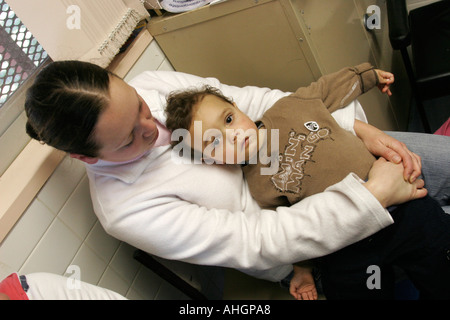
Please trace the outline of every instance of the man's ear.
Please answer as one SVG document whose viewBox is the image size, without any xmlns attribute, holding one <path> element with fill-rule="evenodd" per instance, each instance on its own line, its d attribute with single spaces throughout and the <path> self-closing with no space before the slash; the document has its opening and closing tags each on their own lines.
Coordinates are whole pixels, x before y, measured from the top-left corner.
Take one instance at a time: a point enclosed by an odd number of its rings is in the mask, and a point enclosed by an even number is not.
<svg viewBox="0 0 450 320">
<path fill-rule="evenodd" d="M 88 164 L 93 164 L 97 163 L 99 159 L 97 158 L 85 156 L 80 154 L 70 153 L 70 157 L 76 159 L 80 160 Z"/>
</svg>

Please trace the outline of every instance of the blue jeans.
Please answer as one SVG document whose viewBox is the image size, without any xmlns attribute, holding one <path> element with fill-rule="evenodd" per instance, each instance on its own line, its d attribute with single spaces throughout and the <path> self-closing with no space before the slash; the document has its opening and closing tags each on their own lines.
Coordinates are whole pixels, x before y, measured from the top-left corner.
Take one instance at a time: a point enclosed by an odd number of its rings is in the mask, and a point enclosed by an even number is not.
<svg viewBox="0 0 450 320">
<path fill-rule="evenodd" d="M 406 132 L 385 132 L 398 140 L 406 144 L 411 151 L 422 157 L 422 177 L 425 181 L 429 196 L 435 199 L 445 212 L 450 214 L 450 137 L 446 136 L 433 135 L 420 133 Z M 288 287 L 291 278 L 288 276 L 283 284 Z M 386 276 L 389 272 L 384 272 L 383 280 L 393 280 Z M 366 269 L 363 269 L 363 277 L 367 278 Z M 337 253 L 332 256 L 340 256 Z M 388 286 L 384 282 L 383 287 Z M 335 275 L 336 279 L 341 277 Z M 366 239 L 360 242 L 365 243 Z M 344 269 L 348 270 L 346 265 Z M 365 268 L 368 265 L 364 264 Z M 383 290 L 383 293 L 387 292 Z"/>
<path fill-rule="evenodd" d="M 372 236 L 335 253 L 321 258 L 322 282 L 325 288 L 326 293 L 330 299 L 355 298 L 393 298 L 394 274 L 392 270 L 392 266 L 400 266 L 422 291 L 422 298 L 428 298 L 449 299 L 450 285 L 450 218 L 446 215 L 441 215 L 434 205 L 431 198 L 428 197 L 399 206 L 392 215 L 396 223 Z M 435 199 L 446 213 L 450 213 L 450 137 L 419 133 L 403 132 L 385 132 L 398 140 L 404 142 L 411 151 L 422 157 L 422 177 L 425 181 L 429 196 Z M 367 265 L 377 265 L 381 267 L 383 275 L 382 280 L 382 290 L 368 290 L 366 283 L 368 276 Z"/>
<path fill-rule="evenodd" d="M 398 140 L 404 142 L 411 151 L 422 157 L 422 175 L 429 195 L 438 201 L 444 211 L 450 214 L 450 137 L 444 136 L 409 132 L 385 132 Z"/>
</svg>

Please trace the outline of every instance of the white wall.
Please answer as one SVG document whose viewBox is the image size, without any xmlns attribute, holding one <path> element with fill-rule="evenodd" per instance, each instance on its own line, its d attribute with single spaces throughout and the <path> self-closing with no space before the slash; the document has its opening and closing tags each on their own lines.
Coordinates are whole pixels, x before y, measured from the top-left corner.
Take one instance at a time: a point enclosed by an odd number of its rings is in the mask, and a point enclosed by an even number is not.
<svg viewBox="0 0 450 320">
<path fill-rule="evenodd" d="M 81 280 L 93 284 L 113 290 L 131 299 L 188 299 L 181 292 L 133 259 L 134 248 L 107 235 L 98 221 L 92 209 L 87 177 L 82 162 L 66 157 L 59 166 L 0 246 L 0 281 L 13 272 L 24 274 L 38 272 L 47 272 L 69 276 L 65 273 L 69 265 L 78 265 L 81 270 Z M 203 292 L 208 298 L 221 299 L 223 287 L 223 272 L 221 268 L 195 266 L 185 263 L 161 260 L 170 268 Z M 173 70 L 156 43 L 152 42 L 125 79 L 125 81 L 144 70 Z"/>
</svg>

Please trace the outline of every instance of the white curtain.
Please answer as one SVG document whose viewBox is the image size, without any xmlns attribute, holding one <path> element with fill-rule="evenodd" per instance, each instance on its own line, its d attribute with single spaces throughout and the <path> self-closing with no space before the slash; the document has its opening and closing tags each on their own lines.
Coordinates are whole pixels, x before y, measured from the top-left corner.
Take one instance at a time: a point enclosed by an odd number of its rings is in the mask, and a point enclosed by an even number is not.
<svg viewBox="0 0 450 320">
<path fill-rule="evenodd" d="M 150 16 L 142 3 L 145 1 L 134 0 L 11 0 L 6 0 L 11 8 L 27 27 L 53 60 L 64 60 L 71 59 L 92 62 L 104 67 L 108 66 L 111 61 L 128 38 L 140 20 Z"/>
</svg>

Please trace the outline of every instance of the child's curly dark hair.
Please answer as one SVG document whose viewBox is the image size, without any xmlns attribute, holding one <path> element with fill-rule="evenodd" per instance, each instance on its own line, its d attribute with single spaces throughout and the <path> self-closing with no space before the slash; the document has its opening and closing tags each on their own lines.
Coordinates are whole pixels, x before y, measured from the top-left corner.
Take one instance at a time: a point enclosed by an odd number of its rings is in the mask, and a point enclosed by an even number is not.
<svg viewBox="0 0 450 320">
<path fill-rule="evenodd" d="M 199 102 L 207 95 L 214 95 L 230 103 L 234 102 L 229 98 L 224 96 L 222 92 L 218 89 L 208 85 L 202 86 L 204 87 L 171 92 L 167 98 L 167 103 L 165 111 L 167 116 L 166 123 L 166 127 L 172 132 L 177 129 L 184 129 L 189 130 L 192 123 L 193 110 L 195 105 Z M 178 144 L 178 141 L 172 141 L 172 146 Z"/>
</svg>

